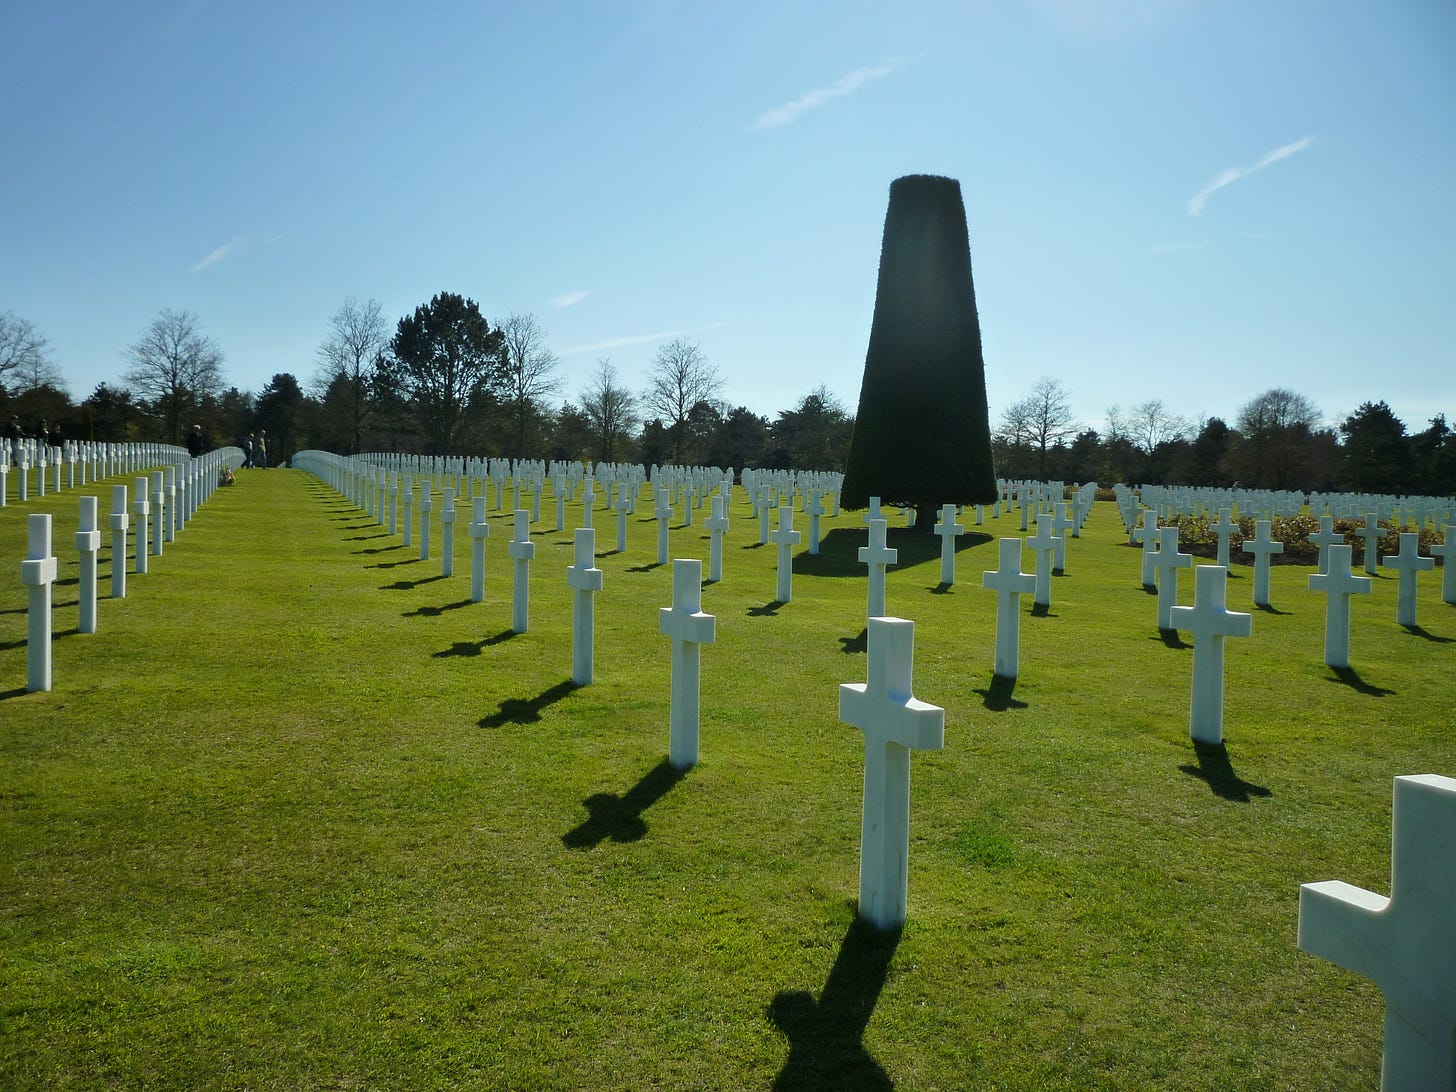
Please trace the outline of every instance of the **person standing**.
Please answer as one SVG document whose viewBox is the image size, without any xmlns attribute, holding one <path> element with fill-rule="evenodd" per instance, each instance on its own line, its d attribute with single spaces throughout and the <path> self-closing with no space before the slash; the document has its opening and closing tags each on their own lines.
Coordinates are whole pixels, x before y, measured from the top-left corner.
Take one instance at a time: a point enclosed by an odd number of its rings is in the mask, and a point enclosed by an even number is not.
<svg viewBox="0 0 1456 1092">
<path fill-rule="evenodd" d="M 201 424 L 194 424 L 187 436 L 186 443 L 191 458 L 199 458 L 204 452 L 205 444 Z"/>
<path fill-rule="evenodd" d="M 24 437 L 20 424 L 18 415 L 11 415 L 8 423 L 5 427 L 4 436 L 9 443 L 9 454 L 13 465 L 18 466 L 20 445 Z"/>
<path fill-rule="evenodd" d="M 254 438 L 253 434 L 249 433 L 242 440 L 240 446 L 244 454 L 244 460 L 241 467 L 244 469 L 253 467 Z"/>
<path fill-rule="evenodd" d="M 254 446 L 253 461 L 254 466 L 267 469 L 268 465 L 268 459 L 265 430 L 259 429 Z"/>
</svg>

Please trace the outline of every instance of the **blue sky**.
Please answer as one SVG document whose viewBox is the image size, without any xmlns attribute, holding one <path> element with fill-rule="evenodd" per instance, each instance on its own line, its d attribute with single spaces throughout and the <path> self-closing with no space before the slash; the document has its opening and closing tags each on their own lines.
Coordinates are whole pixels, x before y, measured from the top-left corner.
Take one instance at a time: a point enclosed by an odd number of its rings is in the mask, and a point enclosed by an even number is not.
<svg viewBox="0 0 1456 1092">
<path fill-rule="evenodd" d="M 393 320 L 445 289 L 473 297 L 488 317 L 533 312 L 563 361 L 564 397 L 575 399 L 603 356 L 639 388 L 659 343 L 679 334 L 697 342 L 726 379 L 724 399 L 772 416 L 823 383 L 854 411 L 866 347 L 889 183 L 904 173 L 957 177 L 966 202 L 992 418 L 1045 374 L 1061 380 L 1081 421 L 1100 429 L 1107 406 L 1155 399 L 1188 418 L 1233 417 L 1248 398 L 1277 385 L 1305 394 L 1334 422 L 1364 401 L 1385 399 L 1414 432 L 1438 411 L 1456 419 L 1456 8 L 1447 0 L 1194 3 L 1147 0 L 708 4 L 638 0 L 519 4 L 225 3 L 10 3 L 1 8 L 0 306 L 37 324 L 77 398 L 124 372 L 123 350 L 163 308 L 192 310 L 223 351 L 226 382 L 256 392 L 278 371 L 309 381 L 328 320 L 348 295 L 378 299 Z"/>
</svg>

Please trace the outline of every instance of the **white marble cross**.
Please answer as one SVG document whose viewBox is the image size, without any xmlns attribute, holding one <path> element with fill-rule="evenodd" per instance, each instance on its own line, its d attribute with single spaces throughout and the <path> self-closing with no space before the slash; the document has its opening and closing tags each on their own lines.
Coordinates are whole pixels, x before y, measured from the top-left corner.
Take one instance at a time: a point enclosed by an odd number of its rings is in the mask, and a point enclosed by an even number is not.
<svg viewBox="0 0 1456 1092">
<path fill-rule="evenodd" d="M 667 564 L 669 552 L 669 524 L 674 511 L 669 490 L 663 487 L 658 494 L 657 505 L 652 514 L 657 521 L 657 564 L 662 565 Z"/>
<path fill-rule="evenodd" d="M 151 513 L 152 517 L 151 540 L 151 554 L 159 556 L 163 554 L 164 542 L 171 539 L 165 535 L 167 498 L 164 486 L 164 474 L 160 471 L 153 471 L 151 475 Z"/>
<path fill-rule="evenodd" d="M 1404 626 L 1415 626 L 1417 622 L 1417 572 L 1435 569 L 1435 558 L 1419 556 L 1419 534 L 1415 532 L 1401 532 L 1399 536 L 1400 550 L 1395 556 L 1385 558 L 1382 563 L 1385 567 L 1395 569 L 1399 574 L 1397 597 L 1397 624 Z"/>
<path fill-rule="evenodd" d="M 722 578 L 723 540 L 729 525 L 726 496 L 722 492 L 711 496 L 711 514 L 704 524 L 710 535 L 709 582 L 719 582 Z"/>
<path fill-rule="evenodd" d="M 1299 892 L 1297 942 L 1300 949 L 1330 961 L 1374 982 L 1382 990 L 1385 1008 L 1381 1089 L 1420 1092 L 1456 1089 L 1456 779 L 1433 773 L 1394 778 L 1390 897 L 1384 897 L 1338 880 L 1303 884 Z"/>
<path fill-rule="evenodd" d="M 1354 534 L 1364 541 L 1364 570 L 1367 575 L 1374 575 L 1378 572 L 1379 558 L 1379 544 L 1385 533 L 1379 522 L 1378 513 L 1367 513 L 1365 525 L 1354 530 Z"/>
<path fill-rule="evenodd" d="M 881 510 L 881 498 L 878 496 L 873 496 L 868 499 L 868 508 L 866 514 L 863 518 L 863 522 L 869 524 L 876 519 L 885 519 L 888 526 L 888 519 L 883 514 Z"/>
<path fill-rule="evenodd" d="M 51 554 L 52 532 L 52 516 L 47 513 L 32 513 L 27 516 L 28 550 L 26 559 L 21 562 L 20 581 L 28 588 L 27 689 L 32 692 L 49 692 L 52 688 L 52 586 L 57 577 L 58 565 L 56 557 Z"/>
<path fill-rule="evenodd" d="M 1456 604 L 1456 520 L 1446 525 L 1443 542 L 1430 548 L 1432 558 L 1439 557 L 1443 560 L 1443 570 L 1441 594 L 1443 603 Z"/>
<path fill-rule="evenodd" d="M 839 719 L 865 733 L 865 766 L 858 916 L 885 931 L 903 926 L 907 912 L 908 883 L 910 750 L 938 750 L 944 747 L 945 710 L 914 698 L 912 685 L 914 622 L 900 618 L 874 617 L 867 622 L 868 681 L 864 684 L 840 684 Z"/>
<path fill-rule="evenodd" d="M 454 527 L 457 516 L 455 505 L 455 491 L 453 486 L 446 486 L 443 490 L 442 510 L 441 514 L 442 530 L 441 558 L 442 576 L 447 578 L 453 575 L 454 549 Z"/>
<path fill-rule="evenodd" d="M 886 546 L 888 521 L 882 517 L 869 521 L 869 544 L 858 549 L 858 560 L 868 566 L 868 596 L 867 617 L 878 617 L 886 615 L 886 567 L 897 562 L 898 550 Z"/>
<path fill-rule="evenodd" d="M 148 572 L 150 551 L 149 542 L 150 511 L 151 507 L 148 490 L 148 477 L 143 476 L 135 478 L 135 498 L 133 502 L 133 510 L 137 517 L 134 546 L 136 570 L 137 574 L 143 575 Z"/>
<path fill-rule="evenodd" d="M 697 559 L 678 559 L 673 561 L 673 602 L 671 608 L 659 608 L 659 631 L 672 639 L 669 761 L 674 768 L 686 769 L 696 764 L 699 756 L 700 716 L 700 646 L 715 641 L 715 617 L 701 611 L 701 561 Z"/>
<path fill-rule="evenodd" d="M 414 495 L 413 474 L 406 477 L 404 488 L 404 515 L 402 533 L 402 545 L 406 548 L 411 547 L 413 535 L 414 503 Z"/>
<path fill-rule="evenodd" d="M 572 681 L 579 686 L 590 684 L 594 677 L 594 595 L 603 588 L 603 571 L 594 565 L 594 530 L 590 528 L 577 528 L 574 534 L 574 564 L 567 567 L 567 583 L 573 590 L 573 668 Z"/>
<path fill-rule="evenodd" d="M 997 612 L 994 675 L 1015 679 L 1019 666 L 1019 628 L 1020 616 L 1019 599 L 1021 594 L 1035 592 L 1035 576 L 1021 571 L 1022 539 L 1005 536 L 999 540 L 998 555 L 999 570 L 983 572 L 983 587 L 997 592 Z"/>
<path fill-rule="evenodd" d="M 512 632 L 525 634 L 529 627 L 529 566 L 534 556 L 534 543 L 529 540 L 530 514 L 529 509 L 516 509 L 514 513 L 514 537 L 507 547 L 508 554 L 513 560 L 513 611 Z"/>
<path fill-rule="evenodd" d="M 1054 549 L 1053 569 L 1059 572 L 1065 572 L 1065 550 L 1067 538 L 1067 532 L 1074 529 L 1076 525 L 1074 520 L 1069 516 L 1070 502 L 1062 502 L 1054 506 L 1055 511 L 1050 524 L 1053 535 L 1057 537 L 1057 543 Z"/>
<path fill-rule="evenodd" d="M 98 554 L 101 543 L 101 534 L 98 526 L 97 501 L 96 496 L 81 496 L 80 500 L 78 529 L 74 536 L 78 557 L 78 631 L 84 634 L 95 633 L 97 629 L 97 594 Z"/>
<path fill-rule="evenodd" d="M 1231 508 L 1224 507 L 1219 510 L 1219 519 L 1210 524 L 1210 530 L 1214 532 L 1217 537 L 1217 564 L 1227 568 L 1230 563 L 1229 555 L 1231 534 L 1239 529 L 1239 524 L 1231 518 Z"/>
<path fill-rule="evenodd" d="M 818 489 L 811 489 L 804 503 L 804 511 L 809 520 L 808 535 L 808 554 L 817 556 L 820 551 L 820 517 L 826 513 Z"/>
<path fill-rule="evenodd" d="M 126 598 L 127 552 L 127 532 L 129 528 L 128 499 L 127 485 L 112 485 L 112 507 L 109 519 L 109 526 L 112 533 L 111 555 L 112 567 L 111 597 L 115 599 Z"/>
<path fill-rule="evenodd" d="M 777 548 L 777 579 L 776 600 L 781 603 L 789 603 L 792 599 L 792 548 L 801 541 L 801 533 L 793 529 L 793 505 L 783 503 L 779 508 L 779 527 L 768 536 Z"/>
<path fill-rule="evenodd" d="M 1176 526 L 1159 528 L 1159 548 L 1154 558 L 1154 565 L 1157 576 L 1158 591 L 1157 604 L 1158 628 L 1163 631 L 1173 628 L 1171 611 L 1177 601 L 1177 573 L 1179 569 L 1192 566 L 1192 555 L 1179 552 L 1180 531 Z"/>
<path fill-rule="evenodd" d="M 1329 572 L 1329 547 L 1346 542 L 1343 533 L 1335 531 L 1333 527 L 1333 517 L 1329 515 L 1319 516 L 1320 522 L 1320 531 L 1309 534 L 1309 541 L 1318 546 L 1318 574 L 1325 574 Z"/>
<path fill-rule="evenodd" d="M 1159 542 L 1157 516 L 1154 510 L 1148 509 L 1143 511 L 1143 523 L 1130 534 L 1133 540 L 1141 544 L 1142 552 L 1141 583 L 1146 587 L 1152 587 L 1155 582 L 1153 560 L 1158 550 Z"/>
<path fill-rule="evenodd" d="M 1327 597 L 1325 625 L 1324 662 L 1331 667 L 1344 668 L 1349 666 L 1351 599 L 1352 594 L 1370 594 L 1373 582 L 1370 577 L 1353 575 L 1351 569 L 1353 546 L 1341 543 L 1328 546 L 1327 568 L 1308 577 L 1308 589 L 1325 593 Z"/>
<path fill-rule="evenodd" d="M 486 516 L 487 498 L 483 492 L 472 500 L 472 519 L 469 525 L 469 533 L 471 540 L 472 568 L 472 580 L 471 601 L 477 603 L 484 602 L 485 557 L 486 541 L 491 531 Z"/>
<path fill-rule="evenodd" d="M 942 506 L 939 520 L 933 532 L 941 537 L 941 560 L 940 583 L 944 586 L 954 585 L 955 575 L 955 538 L 964 532 L 964 527 L 957 520 L 956 505 L 947 503 Z"/>
<path fill-rule="evenodd" d="M 427 480 L 422 487 L 422 494 L 419 506 L 420 510 L 420 535 L 419 558 L 426 561 L 430 556 L 432 521 L 431 517 L 433 505 L 432 494 L 432 486 Z"/>
<path fill-rule="evenodd" d="M 1256 520 L 1256 534 L 1253 540 L 1245 541 L 1241 546 L 1242 551 L 1254 555 L 1253 603 L 1258 606 L 1270 606 L 1270 558 L 1272 554 L 1284 552 L 1284 543 L 1273 540 L 1270 536 L 1272 520 Z"/>
<path fill-rule="evenodd" d="M 1049 606 L 1052 565 L 1057 539 L 1051 532 L 1051 518 L 1046 516 L 1038 516 L 1036 521 L 1037 533 L 1026 540 L 1026 546 L 1033 550 L 1035 559 L 1035 578 L 1034 603 L 1041 606 Z"/>
<path fill-rule="evenodd" d="M 1200 565 L 1195 568 L 1195 598 L 1193 606 L 1176 606 L 1171 609 L 1171 627 L 1191 632 L 1194 638 L 1192 685 L 1190 704 L 1190 736 L 1195 741 L 1219 745 L 1223 740 L 1224 643 L 1226 637 L 1249 637 L 1252 631 L 1251 614 L 1228 611 L 1226 607 L 1226 582 L 1228 571 L 1224 566 Z"/>
</svg>

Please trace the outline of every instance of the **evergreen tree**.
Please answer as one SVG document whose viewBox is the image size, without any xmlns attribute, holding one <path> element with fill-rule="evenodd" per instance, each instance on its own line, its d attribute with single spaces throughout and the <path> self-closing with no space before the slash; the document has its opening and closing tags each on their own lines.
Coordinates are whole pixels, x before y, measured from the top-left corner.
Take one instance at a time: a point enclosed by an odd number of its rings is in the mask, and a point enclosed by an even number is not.
<svg viewBox="0 0 1456 1092">
<path fill-rule="evenodd" d="M 854 432 L 841 499 L 850 508 L 865 508 L 872 494 L 889 503 L 916 507 L 918 529 L 933 531 L 933 512 L 944 503 L 991 503 L 997 495 L 989 429 L 981 339 L 974 295 L 967 229 L 959 182 L 948 178 L 915 174 L 893 181 L 885 223 L 875 306 Z"/>
</svg>

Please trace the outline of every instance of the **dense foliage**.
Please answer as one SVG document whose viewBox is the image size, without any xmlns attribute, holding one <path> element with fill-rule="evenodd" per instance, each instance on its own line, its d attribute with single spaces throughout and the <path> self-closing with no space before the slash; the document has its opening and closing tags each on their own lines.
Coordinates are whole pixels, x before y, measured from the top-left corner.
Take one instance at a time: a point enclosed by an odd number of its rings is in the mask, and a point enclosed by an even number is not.
<svg viewBox="0 0 1456 1092">
<path fill-rule="evenodd" d="M 917 526 L 930 530 L 929 512 L 942 503 L 988 503 L 996 498 L 980 331 L 976 308 L 965 214 L 958 181 L 946 178 L 916 174 L 892 182 L 884 229 L 876 299 L 853 439 L 846 468 L 842 502 L 853 509 L 866 506 L 870 497 L 917 508 Z"/>
</svg>

